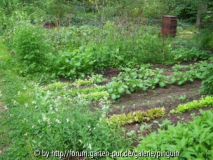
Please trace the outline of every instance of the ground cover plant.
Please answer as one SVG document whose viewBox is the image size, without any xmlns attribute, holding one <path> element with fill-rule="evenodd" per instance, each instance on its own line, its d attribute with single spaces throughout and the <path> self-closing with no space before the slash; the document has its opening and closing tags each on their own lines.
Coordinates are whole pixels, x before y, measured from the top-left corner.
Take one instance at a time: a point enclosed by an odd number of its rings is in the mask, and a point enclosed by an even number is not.
<svg viewBox="0 0 213 160">
<path fill-rule="evenodd" d="M 212 121 L 211 123 L 212 115 L 212 111 L 207 111 L 209 112 L 202 112 L 203 116 L 201 117 L 196 118 L 193 122 L 187 123 L 184 125 L 179 123 L 175 127 L 171 125 L 168 126 L 168 130 L 167 131 L 159 129 L 158 134 L 154 133 L 153 133 L 144 140 L 137 146 L 136 151 L 146 150 L 150 150 L 154 151 L 157 150 L 162 151 L 160 150 L 173 152 L 175 151 L 179 151 L 180 156 L 178 157 L 170 157 L 173 159 L 192 159 L 196 158 L 205 159 L 210 159 L 213 157 L 211 140 L 213 135 L 212 132 Z M 166 159 L 172 155 L 165 155 L 160 159 Z M 149 159 L 153 159 L 151 158 L 146 158 Z M 138 159 L 142 159 L 144 158 L 140 158 Z"/>
<path fill-rule="evenodd" d="M 142 158 L 139 154 L 127 157 L 124 152 L 138 153 L 142 150 L 163 151 L 177 151 L 179 156 L 170 159 L 212 159 L 212 89 L 212 35 L 210 10 L 212 5 L 209 1 L 193 1 L 141 0 L 130 1 L 82 0 L 69 1 L 65 0 L 58 1 L 54 0 L 46 1 L 42 0 L 30 1 L 14 0 L 10 1 L 2 0 L 0 6 L 0 66 L 0 159 L 109 159 L 123 159 Z M 162 22 L 161 17 L 165 14 L 173 14 L 178 16 L 177 37 L 163 36 L 161 30 Z M 95 155 L 85 155 L 78 157 L 62 154 L 56 156 L 53 151 L 60 151 L 64 153 L 71 150 L 75 152 L 97 153 Z M 115 153 L 121 153 L 117 157 L 112 154 L 101 156 L 100 152 Z M 196 27 L 192 23 L 197 18 Z M 167 159 L 166 155 L 158 159 Z M 199 23 L 201 17 L 203 23 Z"/>
</svg>

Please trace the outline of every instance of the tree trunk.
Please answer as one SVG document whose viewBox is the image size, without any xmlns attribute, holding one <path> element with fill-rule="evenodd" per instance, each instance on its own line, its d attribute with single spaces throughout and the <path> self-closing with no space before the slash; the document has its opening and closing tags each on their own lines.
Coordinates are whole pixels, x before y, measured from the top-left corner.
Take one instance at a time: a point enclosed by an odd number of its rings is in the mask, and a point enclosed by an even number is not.
<svg viewBox="0 0 213 160">
<path fill-rule="evenodd" d="M 207 3 L 203 2 L 198 6 L 197 11 L 197 15 L 196 26 L 198 27 L 202 21 L 202 13 L 206 12 L 207 10 Z"/>
</svg>

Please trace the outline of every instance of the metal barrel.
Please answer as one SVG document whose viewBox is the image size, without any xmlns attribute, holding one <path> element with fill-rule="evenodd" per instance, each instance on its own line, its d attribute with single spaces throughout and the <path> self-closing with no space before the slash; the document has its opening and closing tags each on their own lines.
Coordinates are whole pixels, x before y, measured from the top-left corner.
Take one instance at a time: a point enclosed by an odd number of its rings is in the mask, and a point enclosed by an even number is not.
<svg viewBox="0 0 213 160">
<path fill-rule="evenodd" d="M 176 36 L 177 28 L 177 16 L 170 15 L 166 15 L 162 17 L 162 34 L 165 35 L 171 35 L 169 36 L 174 37 Z"/>
</svg>

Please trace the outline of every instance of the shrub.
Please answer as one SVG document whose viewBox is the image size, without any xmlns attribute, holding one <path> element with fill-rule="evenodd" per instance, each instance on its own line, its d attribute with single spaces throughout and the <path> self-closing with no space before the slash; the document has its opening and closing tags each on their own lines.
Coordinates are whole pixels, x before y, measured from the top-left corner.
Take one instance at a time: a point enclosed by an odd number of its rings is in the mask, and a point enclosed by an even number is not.
<svg viewBox="0 0 213 160">
<path fill-rule="evenodd" d="M 24 22 L 19 22 L 21 23 L 17 24 L 14 30 L 14 35 L 13 42 L 15 54 L 16 54 L 19 62 L 22 67 L 22 71 L 21 71 L 23 74 L 39 72 L 40 71 L 44 71 L 48 63 L 44 63 L 46 62 L 46 55 L 45 55 L 50 49 L 48 40 L 46 39 L 45 32 L 44 30 L 37 26 L 31 25 L 30 23 Z"/>
</svg>

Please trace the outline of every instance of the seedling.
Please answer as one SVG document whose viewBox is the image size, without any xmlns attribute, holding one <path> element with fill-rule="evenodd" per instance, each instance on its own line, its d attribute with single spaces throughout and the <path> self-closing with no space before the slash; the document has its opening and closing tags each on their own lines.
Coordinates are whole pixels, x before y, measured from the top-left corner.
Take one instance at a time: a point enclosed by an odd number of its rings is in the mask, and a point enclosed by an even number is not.
<svg viewBox="0 0 213 160">
<path fill-rule="evenodd" d="M 182 101 L 185 101 L 187 97 L 185 94 L 184 95 L 180 95 L 178 99 Z"/>
<path fill-rule="evenodd" d="M 136 134 L 136 131 L 134 130 L 130 130 L 132 131 L 125 133 L 129 136 L 132 136 Z"/>
<path fill-rule="evenodd" d="M 157 100 L 157 103 L 161 105 L 162 106 L 164 102 L 163 100 Z"/>
<path fill-rule="evenodd" d="M 171 121 L 167 119 L 165 119 L 161 124 L 157 121 L 152 121 L 157 124 L 158 124 L 159 128 L 164 129 L 168 129 L 168 126 L 171 125 Z"/>
<path fill-rule="evenodd" d="M 193 118 L 197 115 L 194 113 L 189 114 L 192 116 L 190 117 L 194 117 Z"/>
</svg>

